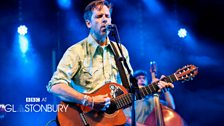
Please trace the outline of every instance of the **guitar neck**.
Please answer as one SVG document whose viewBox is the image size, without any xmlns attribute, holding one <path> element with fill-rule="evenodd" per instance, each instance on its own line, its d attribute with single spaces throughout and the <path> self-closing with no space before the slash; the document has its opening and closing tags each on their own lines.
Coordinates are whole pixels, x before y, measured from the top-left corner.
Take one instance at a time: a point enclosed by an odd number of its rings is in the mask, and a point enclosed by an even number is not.
<svg viewBox="0 0 224 126">
<path fill-rule="evenodd" d="M 157 86 L 158 81 L 154 82 L 152 84 L 148 84 L 147 86 L 141 88 L 140 90 L 141 94 L 140 93 L 141 97 L 144 97 L 150 94 L 157 92 L 159 89 L 158 84 Z M 173 74 L 169 76 L 164 77 L 166 78 L 164 78 L 160 80 L 170 83 L 172 83 L 178 80 L 177 79 L 175 76 L 175 74 Z"/>
<path fill-rule="evenodd" d="M 113 109 L 117 109 L 117 110 L 122 108 L 126 108 L 130 106 L 131 106 L 133 100 L 132 99 L 132 94 L 130 93 L 126 93 L 128 94 L 121 95 L 111 100 L 111 102 L 115 108 Z M 157 82 L 153 82 L 153 83 L 139 89 L 139 90 L 136 94 L 136 96 L 140 95 L 141 98 L 137 98 L 137 100 L 139 100 L 150 94 L 156 93 L 159 89 L 158 84 L 157 86 L 158 80 Z M 162 81 L 170 82 L 171 83 L 177 81 L 176 76 L 175 78 L 175 74 L 168 76 L 162 79 Z"/>
</svg>

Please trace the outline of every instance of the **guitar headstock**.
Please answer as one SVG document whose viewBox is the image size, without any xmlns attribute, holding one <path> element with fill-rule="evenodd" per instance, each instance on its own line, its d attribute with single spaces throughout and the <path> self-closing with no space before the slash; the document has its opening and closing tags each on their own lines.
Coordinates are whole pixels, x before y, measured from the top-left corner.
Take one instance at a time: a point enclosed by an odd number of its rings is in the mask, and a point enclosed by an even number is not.
<svg viewBox="0 0 224 126">
<path fill-rule="evenodd" d="M 188 80 L 193 80 L 193 79 L 198 73 L 198 67 L 197 67 L 193 65 L 187 65 L 183 67 L 184 68 L 179 69 L 175 72 L 175 76 L 177 80 L 184 80 L 181 82 L 190 81 Z"/>
</svg>

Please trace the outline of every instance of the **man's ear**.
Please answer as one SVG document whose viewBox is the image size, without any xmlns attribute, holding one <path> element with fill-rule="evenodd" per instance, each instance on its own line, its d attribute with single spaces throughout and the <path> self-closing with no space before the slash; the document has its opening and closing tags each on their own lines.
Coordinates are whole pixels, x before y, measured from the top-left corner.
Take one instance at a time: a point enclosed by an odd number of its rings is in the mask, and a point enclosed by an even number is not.
<svg viewBox="0 0 224 126">
<path fill-rule="evenodd" d="M 88 20 L 86 20 L 86 26 L 89 28 L 91 28 L 91 22 Z"/>
</svg>

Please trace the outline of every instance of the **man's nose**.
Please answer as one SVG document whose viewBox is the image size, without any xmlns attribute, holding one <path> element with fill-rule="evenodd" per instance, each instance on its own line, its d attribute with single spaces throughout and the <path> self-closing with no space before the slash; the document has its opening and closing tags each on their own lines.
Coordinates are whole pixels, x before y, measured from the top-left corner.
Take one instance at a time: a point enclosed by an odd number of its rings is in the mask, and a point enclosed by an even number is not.
<svg viewBox="0 0 224 126">
<path fill-rule="evenodd" d="M 102 18 L 102 22 L 105 23 L 107 23 L 107 17 L 106 19 L 105 14 Z"/>
</svg>

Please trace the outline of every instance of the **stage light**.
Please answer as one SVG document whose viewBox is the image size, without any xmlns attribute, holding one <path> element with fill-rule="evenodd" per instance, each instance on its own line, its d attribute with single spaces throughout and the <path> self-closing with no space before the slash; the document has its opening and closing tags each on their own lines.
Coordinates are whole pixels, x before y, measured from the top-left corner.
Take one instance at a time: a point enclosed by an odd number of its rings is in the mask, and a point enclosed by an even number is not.
<svg viewBox="0 0 224 126">
<path fill-rule="evenodd" d="M 28 51 L 29 47 L 29 42 L 27 38 L 25 38 L 27 37 L 23 35 L 19 35 L 19 41 L 20 51 L 24 54 Z"/>
<path fill-rule="evenodd" d="M 57 0 L 59 6 L 63 9 L 67 9 L 71 8 L 72 2 L 71 0 Z"/>
<path fill-rule="evenodd" d="M 178 36 L 181 38 L 185 38 L 187 36 L 187 32 L 186 29 L 182 28 L 181 27 L 178 31 Z"/>
<path fill-rule="evenodd" d="M 28 31 L 28 28 L 24 25 L 20 25 L 17 30 L 17 31 L 19 34 L 20 35 L 26 35 Z"/>
</svg>

